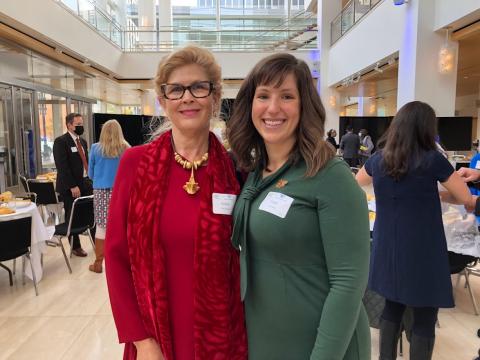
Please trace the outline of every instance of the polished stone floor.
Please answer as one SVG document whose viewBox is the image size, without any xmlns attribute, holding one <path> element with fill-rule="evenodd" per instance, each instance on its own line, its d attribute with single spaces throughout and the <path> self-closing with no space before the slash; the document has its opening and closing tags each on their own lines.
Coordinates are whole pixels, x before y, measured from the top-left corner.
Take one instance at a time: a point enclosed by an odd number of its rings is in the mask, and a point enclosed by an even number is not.
<svg viewBox="0 0 480 360">
<path fill-rule="evenodd" d="M 26 285 L 22 285 L 21 277 L 18 270 L 13 288 L 9 286 L 7 273 L 0 268 L 0 359 L 27 359 L 31 360 L 82 359 L 122 359 L 123 346 L 118 344 L 116 333 L 110 309 L 104 274 L 99 275 L 88 272 L 88 265 L 93 258 L 92 249 L 85 237 L 81 240 L 90 256 L 86 258 L 74 257 L 71 261 L 74 274 L 69 274 L 59 248 L 48 247 L 44 260 L 44 277 L 38 286 L 40 294 L 36 297 L 33 288 L 32 282 L 27 279 Z M 480 325 L 480 317 L 474 315 L 470 299 L 462 281 L 459 287 L 455 289 L 457 304 L 455 309 L 441 310 L 439 317 L 441 327 L 437 329 L 437 338 L 434 356 L 434 360 L 471 360 L 480 346 L 480 339 L 475 335 Z M 372 359 L 378 359 L 378 332 L 372 329 Z M 470 277 L 477 298 L 480 303 L 480 278 Z M 408 359 L 408 344 L 405 344 L 406 352 L 403 358 Z M 16 269 L 20 269 L 19 262 Z M 11 261 L 6 264 L 11 266 Z"/>
</svg>

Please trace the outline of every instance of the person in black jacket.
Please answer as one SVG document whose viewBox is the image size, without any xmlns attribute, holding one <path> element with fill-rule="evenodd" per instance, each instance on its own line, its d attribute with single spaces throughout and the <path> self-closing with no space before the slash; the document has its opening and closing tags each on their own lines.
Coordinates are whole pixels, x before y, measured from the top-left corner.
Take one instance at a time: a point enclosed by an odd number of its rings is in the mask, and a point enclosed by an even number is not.
<svg viewBox="0 0 480 360">
<path fill-rule="evenodd" d="M 353 132 L 353 127 L 349 125 L 347 128 L 347 133 L 341 138 L 339 147 L 341 151 L 343 159 L 345 160 L 350 167 L 356 167 L 358 164 L 357 160 L 360 147 L 360 137 Z"/>
<path fill-rule="evenodd" d="M 77 113 L 70 113 L 66 117 L 67 132 L 54 140 L 53 151 L 54 159 L 57 171 L 56 192 L 60 194 L 64 204 L 66 222 L 68 221 L 73 203 L 75 198 L 92 194 L 92 183 L 88 176 L 88 153 L 86 141 L 80 137 L 84 133 L 83 120 L 81 115 Z M 74 235 L 73 239 L 72 254 L 83 258 L 88 254 L 82 249 L 78 235 Z"/>
</svg>

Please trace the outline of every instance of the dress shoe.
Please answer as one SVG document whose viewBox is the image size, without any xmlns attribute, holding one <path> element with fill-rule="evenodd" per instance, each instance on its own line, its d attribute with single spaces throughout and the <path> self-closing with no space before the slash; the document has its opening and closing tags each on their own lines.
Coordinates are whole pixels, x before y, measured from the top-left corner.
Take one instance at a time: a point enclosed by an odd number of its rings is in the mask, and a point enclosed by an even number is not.
<svg viewBox="0 0 480 360">
<path fill-rule="evenodd" d="M 86 257 L 87 255 L 87 253 L 80 247 L 81 248 L 77 248 L 72 250 L 72 254 L 76 255 L 74 256 L 82 257 Z"/>
</svg>

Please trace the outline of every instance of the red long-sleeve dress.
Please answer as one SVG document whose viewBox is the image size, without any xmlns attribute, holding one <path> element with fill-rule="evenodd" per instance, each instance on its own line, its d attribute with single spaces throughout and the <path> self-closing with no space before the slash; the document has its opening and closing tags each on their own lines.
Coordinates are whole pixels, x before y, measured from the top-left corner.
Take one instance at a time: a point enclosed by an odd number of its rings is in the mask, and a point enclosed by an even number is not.
<svg viewBox="0 0 480 360">
<path fill-rule="evenodd" d="M 132 248 L 127 237 L 129 222 L 128 212 L 131 207 L 132 190 L 138 175 L 137 169 L 146 150 L 146 145 L 129 149 L 123 157 L 118 172 L 110 205 L 106 244 L 106 269 L 111 304 L 120 342 L 126 343 L 125 359 L 134 359 L 136 352 L 132 342 L 152 337 L 161 342 L 162 335 L 172 345 L 166 345 L 172 355 L 166 356 L 166 360 L 246 359 L 246 341 L 242 308 L 239 302 L 237 284 L 232 284 L 232 290 L 224 289 L 230 294 L 226 299 L 227 308 L 208 305 L 210 310 L 205 314 L 204 304 L 198 302 L 203 300 L 204 283 L 198 283 L 195 272 L 196 257 L 195 238 L 201 225 L 198 221 L 202 206 L 201 197 L 188 195 L 182 188 L 190 176 L 190 172 L 185 170 L 171 157 L 166 161 L 169 177 L 166 186 L 161 215 L 155 228 L 158 229 L 159 241 L 163 251 L 162 255 L 164 276 L 153 281 L 165 281 L 166 295 L 166 306 L 163 301 L 163 296 L 155 300 L 138 298 L 140 280 L 136 284 L 131 267 Z M 166 335 L 161 333 L 161 325 L 154 325 L 154 332 L 145 323 L 145 308 L 154 313 L 160 308 L 168 310 Z M 211 187 L 207 167 L 202 167 L 195 172 L 195 178 L 200 186 L 200 192 Z M 238 279 L 236 272 L 238 261 L 235 256 L 225 263 L 228 268 L 208 268 L 207 273 L 233 270 L 233 275 L 227 275 L 236 283 Z M 220 324 L 227 320 L 228 328 L 222 327 L 224 334 L 220 333 L 211 326 L 217 322 L 217 318 Z M 217 335 L 226 340 L 226 344 L 218 346 Z M 209 291 L 217 289 L 206 288 L 205 299 L 210 297 Z M 215 335 L 208 335 L 212 330 Z"/>
</svg>

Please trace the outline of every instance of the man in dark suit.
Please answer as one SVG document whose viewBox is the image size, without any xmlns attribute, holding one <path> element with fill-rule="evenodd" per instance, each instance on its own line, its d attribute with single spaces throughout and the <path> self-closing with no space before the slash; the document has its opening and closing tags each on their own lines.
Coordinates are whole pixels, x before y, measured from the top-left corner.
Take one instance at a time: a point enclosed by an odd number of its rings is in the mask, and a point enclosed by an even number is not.
<svg viewBox="0 0 480 360">
<path fill-rule="evenodd" d="M 61 196 L 64 202 L 65 216 L 66 222 L 69 219 L 74 199 L 83 196 L 92 195 L 92 183 L 88 176 L 88 153 L 86 141 L 80 137 L 84 132 L 82 115 L 75 113 L 70 113 L 66 117 L 67 132 L 54 140 L 53 151 L 54 159 L 57 171 L 56 190 Z M 77 256 L 84 257 L 88 255 L 81 247 L 79 236 L 75 235 L 73 239 L 72 253 Z"/>
<path fill-rule="evenodd" d="M 353 129 L 352 125 L 347 127 L 347 132 L 341 139 L 339 147 L 342 152 L 342 157 L 347 163 L 350 167 L 356 167 L 358 163 L 357 162 L 360 146 L 360 139 L 358 135 L 353 133 Z"/>
</svg>

